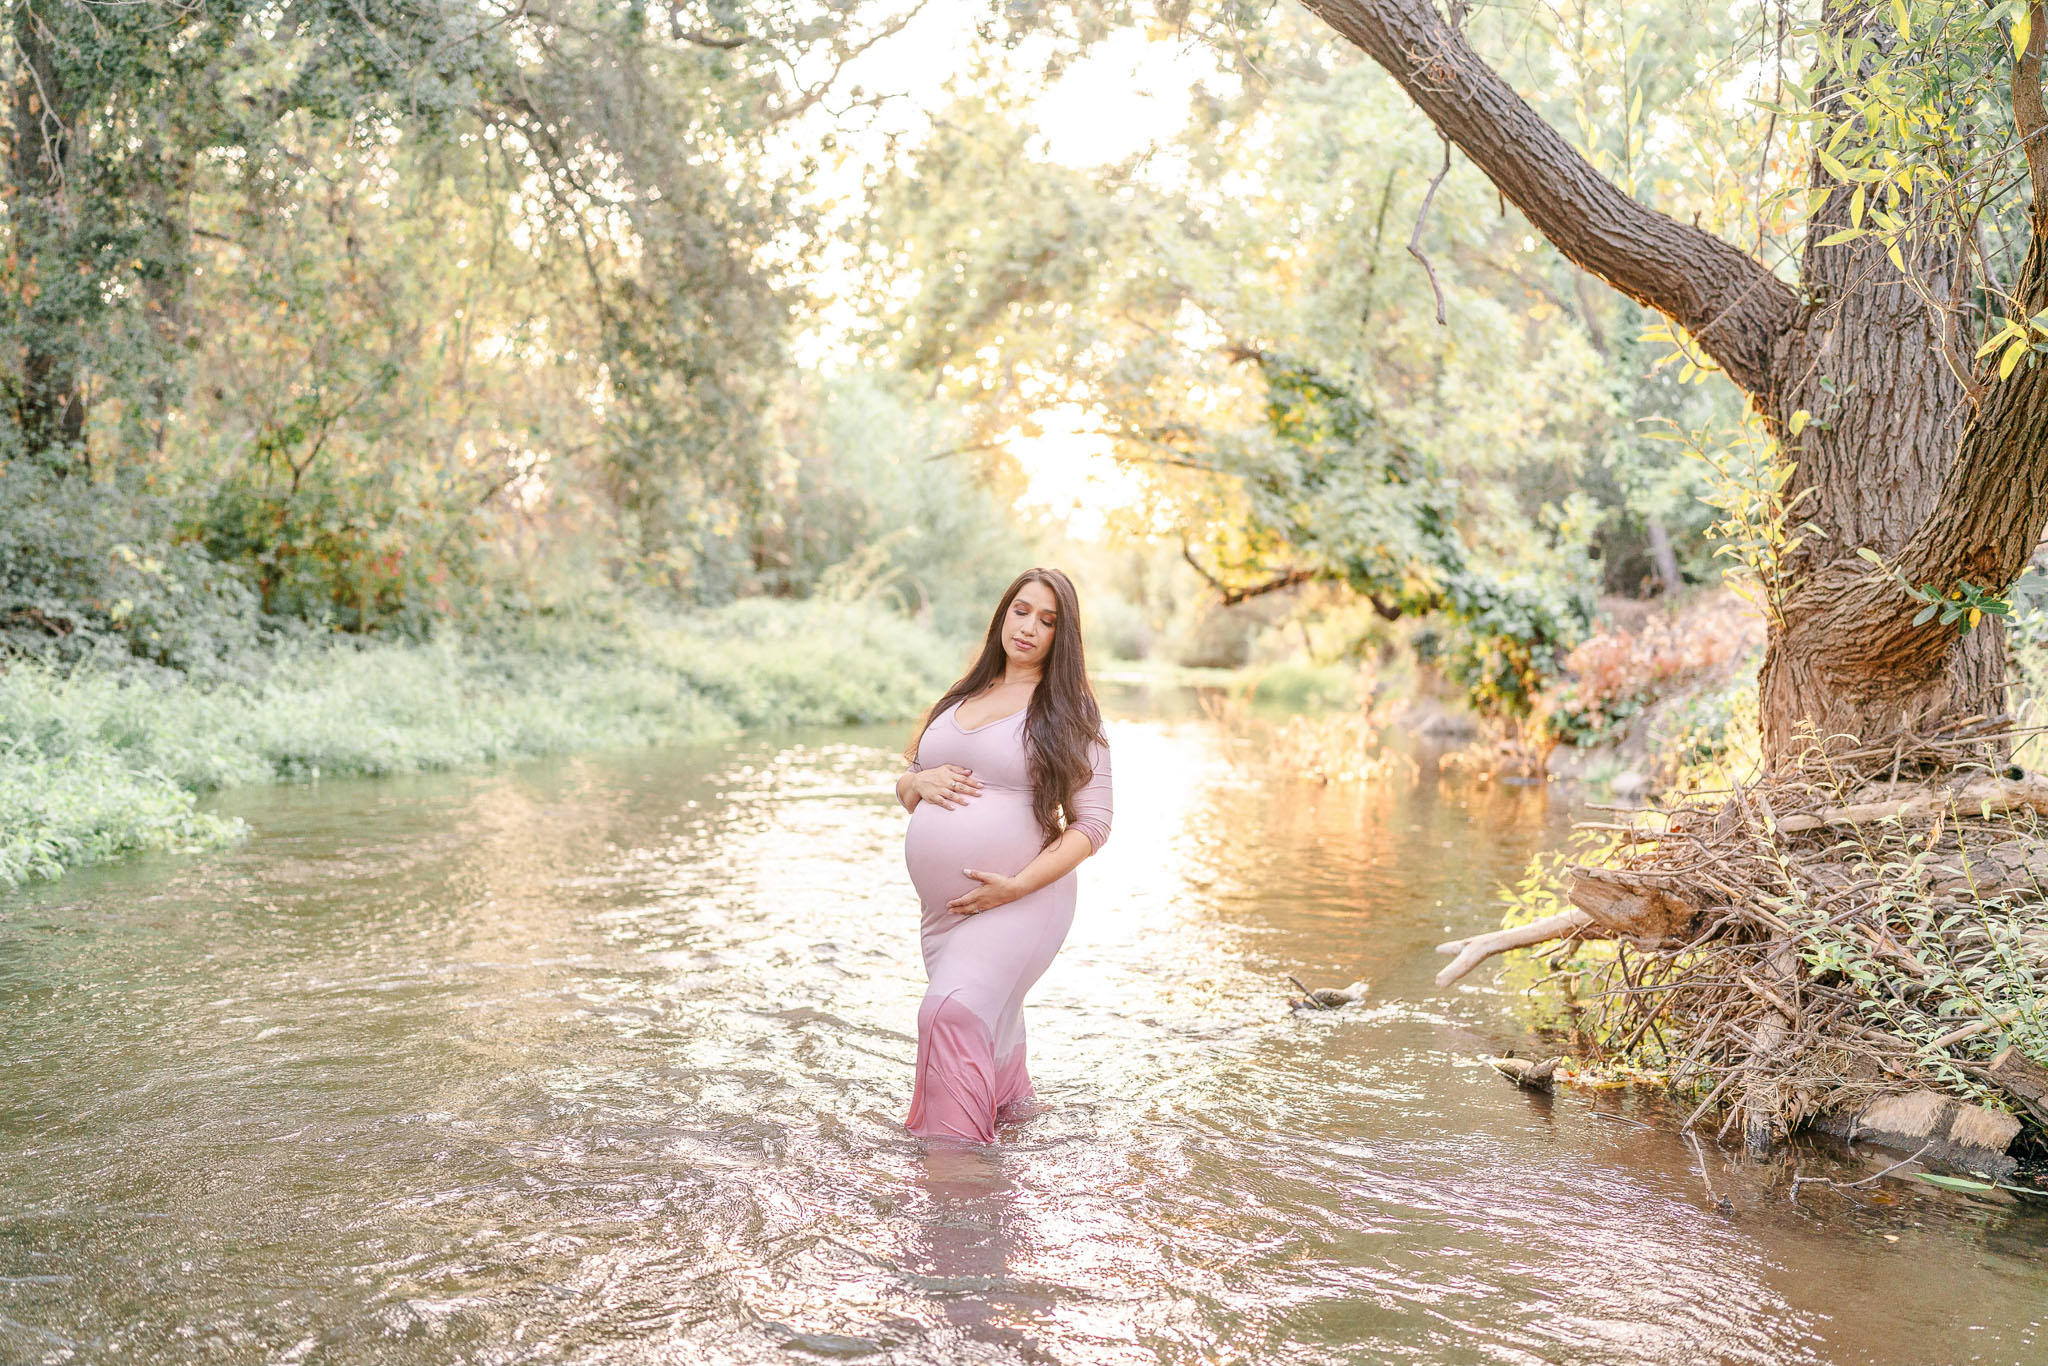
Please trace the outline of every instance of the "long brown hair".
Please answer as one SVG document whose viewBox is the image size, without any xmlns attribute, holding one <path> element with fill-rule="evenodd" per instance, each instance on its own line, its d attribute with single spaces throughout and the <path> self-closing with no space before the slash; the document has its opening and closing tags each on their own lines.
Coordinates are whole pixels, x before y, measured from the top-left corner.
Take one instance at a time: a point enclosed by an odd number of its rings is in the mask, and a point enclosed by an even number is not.
<svg viewBox="0 0 2048 1366">
<path fill-rule="evenodd" d="M 1024 731 L 1033 791 L 1033 812 L 1049 846 L 1064 830 L 1059 816 L 1093 774 L 1087 746 L 1092 742 L 1106 744 L 1099 707 L 1087 679 L 1076 589 L 1067 575 L 1055 568 L 1035 567 L 1020 574 L 1009 586 L 992 616 L 980 653 L 972 667 L 930 708 L 912 736 L 905 757 L 914 761 L 924 732 L 952 704 L 992 686 L 1004 677 L 1008 661 L 1001 641 L 1008 613 L 1020 589 L 1033 581 L 1044 585 L 1056 596 L 1057 612 L 1052 644 L 1027 709 Z"/>
</svg>

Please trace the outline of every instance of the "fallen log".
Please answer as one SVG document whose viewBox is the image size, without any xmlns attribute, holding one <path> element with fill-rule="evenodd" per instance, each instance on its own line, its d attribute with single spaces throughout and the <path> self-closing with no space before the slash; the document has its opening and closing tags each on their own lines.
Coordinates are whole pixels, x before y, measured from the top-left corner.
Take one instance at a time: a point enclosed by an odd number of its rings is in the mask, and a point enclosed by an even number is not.
<svg viewBox="0 0 2048 1366">
<path fill-rule="evenodd" d="M 1999 1177 L 2010 1174 L 2018 1164 L 2006 1151 L 2022 1127 L 2015 1116 L 1923 1088 L 1878 1096 L 1859 1109 L 1825 1112 L 1814 1119 L 1815 1128 L 1850 1141 L 1870 1141 L 1902 1151 L 1920 1150 L 1945 1165 Z"/>
<path fill-rule="evenodd" d="M 1952 808 L 1964 816 L 2002 813 L 2024 809 L 2048 816 L 2048 781 L 2034 774 L 2015 779 L 2001 776 L 1978 777 L 1956 786 L 1916 786 L 1909 795 L 1788 815 L 1777 822 L 1777 830 L 1787 834 L 1807 832 L 1831 825 L 1856 825 L 1892 819 L 1907 820 L 1929 817 Z"/>
<path fill-rule="evenodd" d="M 1580 865 L 1572 867 L 1569 899 L 1606 933 L 1599 937 L 1621 938 L 1648 951 L 1683 944 L 1691 939 L 1702 909 L 1695 900 L 1662 882 L 1617 869 Z"/>
<path fill-rule="evenodd" d="M 1438 946 L 1438 952 L 1458 955 L 1435 979 L 1439 988 L 1453 984 L 1493 955 L 1567 938 L 1617 938 L 1649 951 L 1689 943 L 1701 916 L 1701 908 L 1693 899 L 1643 877 L 1615 869 L 1575 866 L 1569 896 L 1575 908 L 1519 926 L 1450 941 Z"/>
</svg>

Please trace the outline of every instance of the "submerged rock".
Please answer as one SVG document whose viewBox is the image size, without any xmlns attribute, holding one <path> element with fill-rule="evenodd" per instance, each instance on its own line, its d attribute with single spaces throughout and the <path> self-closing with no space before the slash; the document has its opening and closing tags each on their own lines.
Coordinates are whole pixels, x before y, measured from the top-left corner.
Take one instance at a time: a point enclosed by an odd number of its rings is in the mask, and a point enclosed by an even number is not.
<svg viewBox="0 0 2048 1366">
<path fill-rule="evenodd" d="M 1510 1056 L 1485 1056 L 1482 1060 L 1518 1085 L 1529 1089 L 1550 1090 L 1557 1066 L 1562 1062 L 1562 1057 L 1553 1057 L 1539 1061 Z"/>
<path fill-rule="evenodd" d="M 1309 988 L 1296 978 L 1290 977 L 1289 981 L 1304 993 L 1304 997 L 1290 1002 L 1290 1010 L 1320 1009 L 1325 1010 L 1339 1008 L 1361 1002 L 1369 992 L 1369 984 L 1361 979 L 1343 987 Z"/>
</svg>

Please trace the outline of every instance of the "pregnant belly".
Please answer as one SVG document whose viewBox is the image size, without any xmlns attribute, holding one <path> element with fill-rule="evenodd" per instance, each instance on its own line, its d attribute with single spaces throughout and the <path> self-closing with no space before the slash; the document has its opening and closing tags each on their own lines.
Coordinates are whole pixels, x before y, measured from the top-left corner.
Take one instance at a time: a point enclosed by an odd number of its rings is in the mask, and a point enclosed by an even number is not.
<svg viewBox="0 0 2048 1366">
<path fill-rule="evenodd" d="M 928 905 L 950 901 L 979 884 L 962 873 L 965 867 L 1012 876 L 1020 871 L 1040 852 L 1042 836 L 1032 811 L 1028 793 L 986 790 L 960 807 L 949 809 L 923 801 L 911 815 L 905 839 L 905 857 L 908 871 L 922 901 Z"/>
</svg>

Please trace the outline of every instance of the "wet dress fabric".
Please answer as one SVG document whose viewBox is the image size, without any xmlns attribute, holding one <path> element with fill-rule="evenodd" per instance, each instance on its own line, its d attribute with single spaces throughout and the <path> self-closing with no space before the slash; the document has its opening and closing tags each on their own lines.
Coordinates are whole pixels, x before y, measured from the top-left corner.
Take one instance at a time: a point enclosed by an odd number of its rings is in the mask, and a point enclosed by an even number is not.
<svg viewBox="0 0 2048 1366">
<path fill-rule="evenodd" d="M 1025 1058 L 1024 998 L 1060 949 L 1075 916 L 1078 869 L 1012 902 L 965 917 L 948 909 L 948 902 L 981 885 L 962 871 L 969 868 L 1013 877 L 1041 853 L 1044 838 L 1032 809 L 1032 788 L 1024 732 L 1027 708 L 969 729 L 958 724 L 958 703 L 931 721 L 920 741 L 913 770 L 951 764 L 969 769 L 982 785 L 978 793 L 951 809 L 926 799 L 910 813 L 904 856 L 922 907 L 921 946 L 930 984 L 919 1009 L 915 1085 L 906 1127 L 919 1136 L 992 1142 L 999 1112 L 1033 1094 Z M 1068 805 L 1067 822 L 1099 850 L 1108 837 L 1112 807 L 1108 747 L 1091 744 L 1092 776 Z"/>
</svg>

